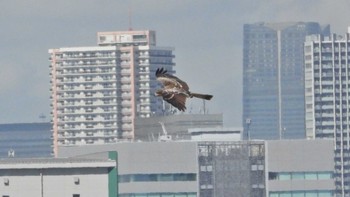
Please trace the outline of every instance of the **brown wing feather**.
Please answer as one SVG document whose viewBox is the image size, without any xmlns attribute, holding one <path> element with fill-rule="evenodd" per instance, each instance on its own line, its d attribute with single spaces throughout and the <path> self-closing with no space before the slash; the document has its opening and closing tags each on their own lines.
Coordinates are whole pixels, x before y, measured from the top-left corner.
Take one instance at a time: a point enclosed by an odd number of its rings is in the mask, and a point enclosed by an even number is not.
<svg viewBox="0 0 350 197">
<path fill-rule="evenodd" d="M 187 91 L 189 90 L 187 83 L 178 78 L 177 77 L 167 73 L 167 72 L 168 71 L 163 68 L 158 68 L 156 72 L 156 76 L 158 81 L 160 81 L 163 85 L 165 89 L 178 88 L 180 88 Z"/>
<path fill-rule="evenodd" d="M 177 93 L 167 93 L 163 94 L 163 99 L 175 107 L 179 110 L 181 111 L 185 111 L 186 109 L 186 95 Z"/>
</svg>

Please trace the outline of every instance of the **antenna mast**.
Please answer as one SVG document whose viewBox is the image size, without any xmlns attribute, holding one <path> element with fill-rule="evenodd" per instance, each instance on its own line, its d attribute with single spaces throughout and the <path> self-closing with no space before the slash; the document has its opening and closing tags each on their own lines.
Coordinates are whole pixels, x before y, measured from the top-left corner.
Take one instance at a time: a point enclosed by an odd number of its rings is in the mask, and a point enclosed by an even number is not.
<svg viewBox="0 0 350 197">
<path fill-rule="evenodd" d="M 206 106 L 206 102 L 203 98 L 203 114 L 207 114 Z"/>
<path fill-rule="evenodd" d="M 159 136 L 158 141 L 163 142 L 171 141 L 172 139 L 171 135 L 168 135 L 167 131 L 163 122 L 159 122 L 160 126 L 161 125 L 163 132 L 163 134 Z"/>
</svg>

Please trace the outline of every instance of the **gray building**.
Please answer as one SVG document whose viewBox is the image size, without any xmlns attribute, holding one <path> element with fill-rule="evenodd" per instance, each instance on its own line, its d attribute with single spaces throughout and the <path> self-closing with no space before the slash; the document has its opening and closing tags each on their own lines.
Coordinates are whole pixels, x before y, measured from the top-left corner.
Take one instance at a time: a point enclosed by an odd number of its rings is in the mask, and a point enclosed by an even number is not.
<svg viewBox="0 0 350 197">
<path fill-rule="evenodd" d="M 151 196 L 156 197 L 167 196 L 196 197 L 198 193 L 198 183 L 197 179 L 198 163 L 196 155 L 196 143 L 188 142 L 139 142 L 135 143 L 129 142 L 120 142 L 122 143 L 107 145 L 97 145 L 78 147 L 60 147 L 58 157 L 73 157 L 86 154 L 90 157 L 96 153 L 114 150 L 118 152 L 118 179 L 119 197 L 128 197 Z"/>
<path fill-rule="evenodd" d="M 333 149 L 334 145 L 333 140 L 274 140 L 267 142 L 267 154 L 266 163 L 268 196 L 271 197 L 297 197 L 302 196 L 329 197 L 333 197 L 335 189 L 334 180 L 334 154 Z"/>
<path fill-rule="evenodd" d="M 14 123 L 10 124 L 0 124 L 0 158 L 13 157 L 20 158 L 43 157 L 51 157 L 52 149 L 52 140 L 51 138 L 52 134 L 51 130 L 53 126 L 49 123 Z"/>
<path fill-rule="evenodd" d="M 292 22 L 290 23 L 265 23 L 245 24 L 243 34 L 244 38 L 243 47 L 243 123 L 246 137 L 249 129 L 250 137 L 256 139 L 273 139 L 286 138 L 290 139 L 305 138 L 304 82 L 304 63 L 303 46 L 306 35 L 315 34 L 329 34 L 330 26 L 322 27 L 317 23 L 313 22 Z"/>
<path fill-rule="evenodd" d="M 305 101 L 306 109 L 306 129 L 308 138 L 329 138 L 334 140 L 335 144 L 334 148 L 335 154 L 335 172 L 336 196 L 350 196 L 350 150 L 350 143 L 349 138 L 350 134 L 349 111 L 350 107 L 349 98 L 349 79 L 350 75 L 349 71 L 350 65 L 350 27 L 348 31 L 344 36 L 334 35 L 327 37 L 320 35 L 310 36 L 305 44 L 305 93 L 306 97 Z"/>
<path fill-rule="evenodd" d="M 250 196 L 257 197 L 312 196 L 332 197 L 335 188 L 333 180 L 334 153 L 333 152 L 333 140 L 284 140 L 280 141 L 223 141 L 209 142 L 201 141 L 197 142 L 191 141 L 156 142 L 129 142 L 107 145 L 99 145 L 76 147 L 61 147 L 59 151 L 59 157 L 69 157 L 81 155 L 92 155 L 106 151 L 118 151 L 119 193 L 121 197 L 151 196 L 158 197 L 164 196 L 209 197 L 219 197 L 226 196 L 245 197 Z"/>
</svg>

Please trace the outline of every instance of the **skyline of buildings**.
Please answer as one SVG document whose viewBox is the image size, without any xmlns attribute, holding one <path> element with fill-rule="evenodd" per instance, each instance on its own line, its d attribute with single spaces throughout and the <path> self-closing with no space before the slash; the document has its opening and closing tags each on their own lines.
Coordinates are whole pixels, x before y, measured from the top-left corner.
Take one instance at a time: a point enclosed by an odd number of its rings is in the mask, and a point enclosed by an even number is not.
<svg viewBox="0 0 350 197">
<path fill-rule="evenodd" d="M 350 73 L 350 27 L 347 33 L 343 36 L 333 34 L 328 37 L 320 35 L 314 35 L 307 37 L 305 44 L 305 78 L 306 130 L 308 139 L 323 138 L 334 139 L 335 163 L 335 167 L 334 176 L 336 188 L 336 196 L 350 196 L 350 117 L 350 85 L 349 81 Z"/>
<path fill-rule="evenodd" d="M 54 154 L 57 155 L 58 146 L 113 143 L 123 140 L 134 140 L 134 119 L 138 117 L 149 117 L 169 113 L 170 109 L 168 104 L 164 104 L 162 99 L 154 96 L 155 90 L 160 87 L 154 75 L 155 70 L 160 67 L 164 67 L 169 73 L 173 73 L 174 60 L 173 48 L 156 46 L 156 31 L 141 31 L 101 32 L 97 33 L 98 46 L 49 49 L 50 56 L 52 113 Z"/>
<path fill-rule="evenodd" d="M 304 126 L 305 122 L 304 117 L 304 73 L 303 46 L 306 35 L 315 34 L 330 34 L 330 28 L 329 24 L 323 27 L 314 22 L 286 22 L 282 23 L 261 23 L 245 24 L 243 28 L 243 104 L 242 124 L 247 137 L 249 127 L 249 136 L 253 139 L 278 139 L 285 138 L 290 139 L 305 138 Z"/>
<path fill-rule="evenodd" d="M 349 95 L 350 29 L 345 36 L 332 35 L 327 37 L 330 32 L 329 26 L 323 28 L 317 23 L 259 23 L 244 27 L 244 60 L 247 60 L 244 80 L 244 84 L 253 84 L 253 87 L 244 88 L 243 105 L 249 106 L 251 111 L 243 111 L 243 124 L 246 134 L 250 135 L 247 141 L 233 142 L 196 142 L 200 151 L 196 153 L 198 157 L 207 156 L 208 158 L 198 158 L 197 174 L 180 172 L 180 181 L 189 181 L 196 186 L 185 191 L 173 191 L 174 195 L 193 196 L 197 194 L 208 196 L 232 193 L 237 185 L 224 185 L 233 178 L 239 176 L 248 188 L 242 189 L 243 193 L 249 192 L 254 196 L 267 196 L 271 197 L 292 196 L 350 196 L 350 116 Z M 166 65 L 170 68 L 174 67 L 172 48 L 155 46 L 155 31 L 131 31 L 134 32 L 98 32 L 98 46 L 50 49 L 52 74 L 53 144 L 55 156 L 59 154 L 59 148 L 67 152 L 85 149 L 96 151 L 95 147 L 124 146 L 116 143 L 120 140 L 133 140 L 138 132 L 145 139 L 159 130 L 162 116 L 172 114 L 173 110 L 151 94 L 160 85 L 155 81 L 154 70 L 160 65 Z M 307 147 L 320 138 L 334 139 L 319 149 L 310 150 L 309 158 L 301 154 L 296 159 L 291 155 L 286 155 L 297 160 L 294 166 L 289 166 L 288 158 L 271 160 L 281 166 L 273 171 L 268 171 L 266 161 L 265 142 L 261 140 L 258 147 L 240 146 L 240 143 L 253 143 L 252 139 L 260 139 L 305 138 L 313 140 L 305 140 L 305 144 L 299 144 L 295 141 L 272 141 L 272 144 L 284 142 L 288 145 L 298 145 Z M 137 196 L 142 183 L 133 182 L 155 182 L 178 181 L 179 175 L 175 172 L 162 173 L 136 174 L 122 174 L 125 193 L 121 196 Z M 306 160 L 313 159 L 312 154 L 322 153 L 327 152 L 327 169 L 319 166 L 314 162 L 308 166 Z M 203 114 L 208 117 L 203 124 L 214 125 L 222 125 L 222 116 Z M 179 122 L 172 123 L 179 133 L 179 126 L 187 125 L 189 129 L 194 121 L 177 117 Z M 226 169 L 237 163 L 247 168 L 240 168 L 245 174 L 234 172 L 238 169 Z M 288 148 L 272 150 L 281 157 L 285 156 L 283 150 L 292 150 Z M 166 191 L 150 191 L 151 195 L 167 195 Z M 214 177 L 224 182 L 213 185 Z M 147 134 L 141 132 L 143 124 L 147 126 Z M 126 142 L 130 147 L 142 144 Z M 305 37 L 313 32 L 323 33 Z M 276 189 L 269 193 L 267 187 Z M 334 148 L 333 156 L 328 148 Z M 136 119 L 143 123 L 137 126 Z M 181 130 L 181 135 L 185 135 L 186 130 Z M 261 119 L 252 115 L 263 115 Z M 276 112 L 278 116 L 272 116 L 272 112 Z M 266 124 L 270 120 L 276 124 Z M 144 149 L 144 154 L 151 149 Z M 331 162 L 334 168 L 329 169 Z M 302 49 L 298 48 L 302 42 Z M 301 179 L 304 185 L 300 186 Z M 85 147 L 77 145 L 90 145 Z"/>
</svg>

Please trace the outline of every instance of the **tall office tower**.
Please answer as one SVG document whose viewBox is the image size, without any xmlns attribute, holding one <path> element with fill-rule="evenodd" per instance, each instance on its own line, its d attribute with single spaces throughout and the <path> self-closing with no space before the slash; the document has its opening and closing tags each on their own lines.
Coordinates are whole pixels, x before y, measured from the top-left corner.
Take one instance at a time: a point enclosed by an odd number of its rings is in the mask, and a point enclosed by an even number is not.
<svg viewBox="0 0 350 197">
<path fill-rule="evenodd" d="M 48 50 L 50 54 L 52 109 L 53 135 L 54 152 L 57 156 L 57 146 L 114 143 L 120 140 L 133 139 L 134 135 L 134 117 L 148 117 L 165 113 L 167 109 L 162 100 L 154 96 L 155 91 L 160 85 L 156 80 L 154 73 L 158 67 L 163 67 L 173 74 L 173 48 L 156 46 L 156 35 L 154 31 L 127 31 L 123 32 L 101 32 L 97 33 L 98 46 L 61 48 Z"/>
<path fill-rule="evenodd" d="M 243 72 L 243 124 L 246 137 L 258 139 L 301 138 L 305 138 L 305 129 L 304 90 L 304 62 L 303 45 L 305 40 L 305 36 L 311 34 L 329 34 L 329 25 L 322 27 L 317 23 L 311 22 L 297 22 L 293 23 L 266 23 L 244 24 Z"/>
<path fill-rule="evenodd" d="M 308 138 L 334 138 L 335 152 L 335 167 L 334 176 L 336 188 L 336 196 L 350 196 L 350 117 L 350 61 L 350 27 L 348 33 L 344 36 L 333 35 L 329 37 L 325 37 L 320 35 L 309 36 L 305 45 L 305 82 L 306 130 Z"/>
</svg>

